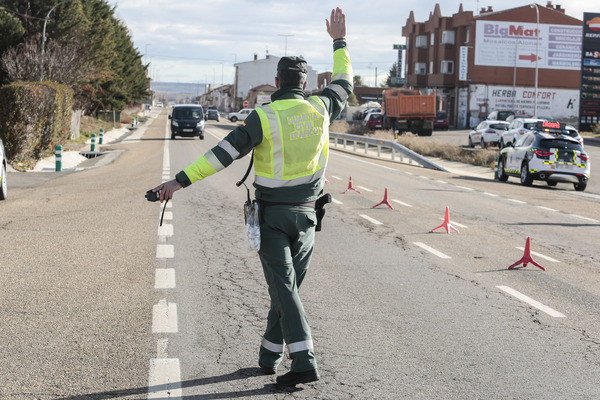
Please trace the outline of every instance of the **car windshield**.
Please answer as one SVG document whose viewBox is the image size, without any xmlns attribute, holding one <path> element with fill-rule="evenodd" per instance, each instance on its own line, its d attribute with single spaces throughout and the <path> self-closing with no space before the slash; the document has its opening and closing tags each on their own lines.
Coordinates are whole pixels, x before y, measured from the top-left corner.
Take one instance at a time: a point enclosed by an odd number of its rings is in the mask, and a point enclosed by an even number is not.
<svg viewBox="0 0 600 400">
<path fill-rule="evenodd" d="M 370 118 L 372 120 L 381 120 L 382 118 L 382 114 L 372 114 Z"/>
<path fill-rule="evenodd" d="M 525 129 L 533 129 L 537 127 L 537 122 L 525 122 L 523 126 L 524 126 Z"/>
<path fill-rule="evenodd" d="M 172 118 L 185 119 L 202 119 L 202 109 L 195 107 L 178 107 L 173 110 Z"/>
<path fill-rule="evenodd" d="M 436 119 L 443 119 L 447 118 L 447 116 L 445 112 L 438 112 L 436 115 Z"/>
<path fill-rule="evenodd" d="M 494 124 L 490 124 L 490 128 L 500 130 L 508 130 L 508 124 L 504 124 L 496 123 Z"/>
<path fill-rule="evenodd" d="M 217 111 L 215 110 L 208 110 L 208 113 L 211 114 L 217 114 Z"/>
<path fill-rule="evenodd" d="M 514 113 L 510 111 L 499 111 L 498 114 L 498 120 L 506 120 L 509 116 L 514 115 Z"/>
<path fill-rule="evenodd" d="M 540 144 L 542 148 L 546 148 L 551 149 L 549 148 L 565 149 L 572 150 L 583 151 L 583 149 L 579 143 L 568 140 L 558 139 L 545 139 L 547 140 L 542 140 Z"/>
</svg>

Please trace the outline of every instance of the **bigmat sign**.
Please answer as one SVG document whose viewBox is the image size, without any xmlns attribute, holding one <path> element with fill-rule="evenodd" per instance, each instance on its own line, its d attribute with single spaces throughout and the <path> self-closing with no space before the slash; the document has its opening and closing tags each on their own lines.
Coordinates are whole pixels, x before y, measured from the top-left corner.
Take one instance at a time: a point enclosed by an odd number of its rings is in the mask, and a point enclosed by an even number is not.
<svg viewBox="0 0 600 400">
<path fill-rule="evenodd" d="M 600 123 L 600 13 L 584 13 L 583 24 L 583 32 L 581 62 L 581 81 L 580 98 L 579 121 L 579 129 L 583 131 L 592 131 L 594 126 Z"/>
<path fill-rule="evenodd" d="M 582 28 L 578 26 L 541 24 L 533 23 L 528 23 L 501 21 L 486 21 L 477 21 L 476 26 L 475 65 L 526 68 L 536 68 L 536 59 L 538 68 L 569 70 L 580 70 Z"/>
</svg>

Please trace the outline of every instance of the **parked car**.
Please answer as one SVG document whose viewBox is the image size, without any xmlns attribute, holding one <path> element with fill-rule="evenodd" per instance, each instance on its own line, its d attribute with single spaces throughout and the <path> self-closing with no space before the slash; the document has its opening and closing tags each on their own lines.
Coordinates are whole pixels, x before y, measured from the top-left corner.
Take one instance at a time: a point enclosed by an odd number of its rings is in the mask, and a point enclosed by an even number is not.
<svg viewBox="0 0 600 400">
<path fill-rule="evenodd" d="M 500 140 L 503 133 L 508 129 L 509 123 L 502 121 L 485 120 L 479 123 L 476 128 L 469 133 L 468 142 L 469 147 L 473 148 L 475 145 L 479 145 L 483 148 L 486 148 L 490 145 L 496 145 L 500 147 Z"/>
<path fill-rule="evenodd" d="M 189 136 L 193 137 L 197 135 L 200 139 L 204 139 L 205 121 L 204 112 L 202 106 L 189 104 L 190 105 L 178 105 L 174 106 L 171 115 L 168 117 L 171 121 L 170 128 L 171 126 L 171 139 L 175 139 L 176 136 Z"/>
<path fill-rule="evenodd" d="M 511 145 L 515 143 L 521 135 L 525 134 L 533 128 L 537 126 L 538 121 L 545 121 L 545 119 L 525 118 L 515 118 L 510 124 L 507 132 L 503 133 L 501 138 L 500 147 L 503 148 Z"/>
<path fill-rule="evenodd" d="M 6 155 L 3 144 L 2 140 L 0 138 L 0 200 L 5 200 L 7 197 L 7 164 Z"/>
<path fill-rule="evenodd" d="M 490 113 L 486 118 L 488 120 L 501 121 L 505 121 L 511 116 L 515 114 L 513 111 L 503 110 L 504 111 L 496 110 Z"/>
<path fill-rule="evenodd" d="M 442 111 L 437 111 L 435 118 L 434 116 L 434 121 L 433 128 L 436 129 L 443 129 L 448 130 L 449 128 L 449 119 L 446 112 Z"/>
<path fill-rule="evenodd" d="M 579 142 L 575 139 L 565 135 L 559 136 L 546 132 L 528 131 L 520 137 L 514 145 L 501 150 L 498 162 L 498 177 L 500 181 L 506 181 L 511 176 L 519 177 L 522 185 L 531 186 L 534 180 L 545 180 L 549 186 L 556 186 L 558 182 L 571 182 L 577 191 L 584 191 L 590 176 L 590 159 Z"/>
<path fill-rule="evenodd" d="M 367 128 L 372 130 L 377 129 L 382 129 L 383 127 L 383 114 L 380 112 L 371 112 L 364 117 L 363 123 Z"/>
<path fill-rule="evenodd" d="M 572 126 L 568 125 L 565 128 L 566 131 L 565 134 L 571 137 L 576 139 L 582 146 L 584 145 L 584 141 L 582 136 L 579 133 L 577 129 Z"/>
<path fill-rule="evenodd" d="M 157 108 L 163 108 L 164 106 L 165 105 L 161 102 L 157 102 L 156 105 Z"/>
<path fill-rule="evenodd" d="M 246 119 L 246 117 L 255 109 L 246 108 L 237 112 L 228 114 L 228 118 L 231 122 L 235 122 L 239 120 L 242 121 Z"/>
<path fill-rule="evenodd" d="M 356 111 L 353 116 L 354 121 L 355 120 L 364 120 L 367 115 L 372 112 L 381 112 L 381 107 L 369 107 L 371 108 L 367 108 L 360 110 Z"/>
<path fill-rule="evenodd" d="M 214 120 L 219 121 L 220 119 L 219 113 L 218 111 L 213 109 L 209 109 L 208 111 L 207 109 L 207 115 L 206 113 L 207 120 Z"/>
</svg>

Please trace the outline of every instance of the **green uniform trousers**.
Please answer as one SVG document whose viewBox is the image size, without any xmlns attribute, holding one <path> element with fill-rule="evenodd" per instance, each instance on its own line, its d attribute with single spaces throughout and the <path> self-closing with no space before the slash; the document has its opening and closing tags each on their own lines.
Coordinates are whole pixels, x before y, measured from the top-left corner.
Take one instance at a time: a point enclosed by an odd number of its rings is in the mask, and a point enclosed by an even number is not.
<svg viewBox="0 0 600 400">
<path fill-rule="evenodd" d="M 316 220 L 315 209 L 305 206 L 271 205 L 263 208 L 263 221 L 260 226 L 261 238 L 260 257 L 271 300 L 270 310 L 268 314 L 267 326 L 259 352 L 259 360 L 262 365 L 276 368 L 283 356 L 283 345 L 287 343 L 289 355 L 292 359 L 291 370 L 295 372 L 301 372 L 317 369 L 310 329 L 299 294 L 299 289 L 307 271 L 313 251 Z"/>
</svg>

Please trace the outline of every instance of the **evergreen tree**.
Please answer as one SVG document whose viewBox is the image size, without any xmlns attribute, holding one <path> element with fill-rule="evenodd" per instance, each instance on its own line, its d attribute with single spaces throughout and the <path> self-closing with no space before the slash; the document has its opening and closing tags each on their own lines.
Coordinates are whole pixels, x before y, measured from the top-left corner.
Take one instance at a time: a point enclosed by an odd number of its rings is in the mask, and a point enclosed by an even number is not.
<svg viewBox="0 0 600 400">
<path fill-rule="evenodd" d="M 392 67 L 391 67 L 387 78 L 382 86 L 383 87 L 400 87 L 405 86 L 402 84 L 392 83 L 392 77 L 396 77 L 397 75 L 397 70 L 398 66 L 396 61 Z"/>
</svg>

